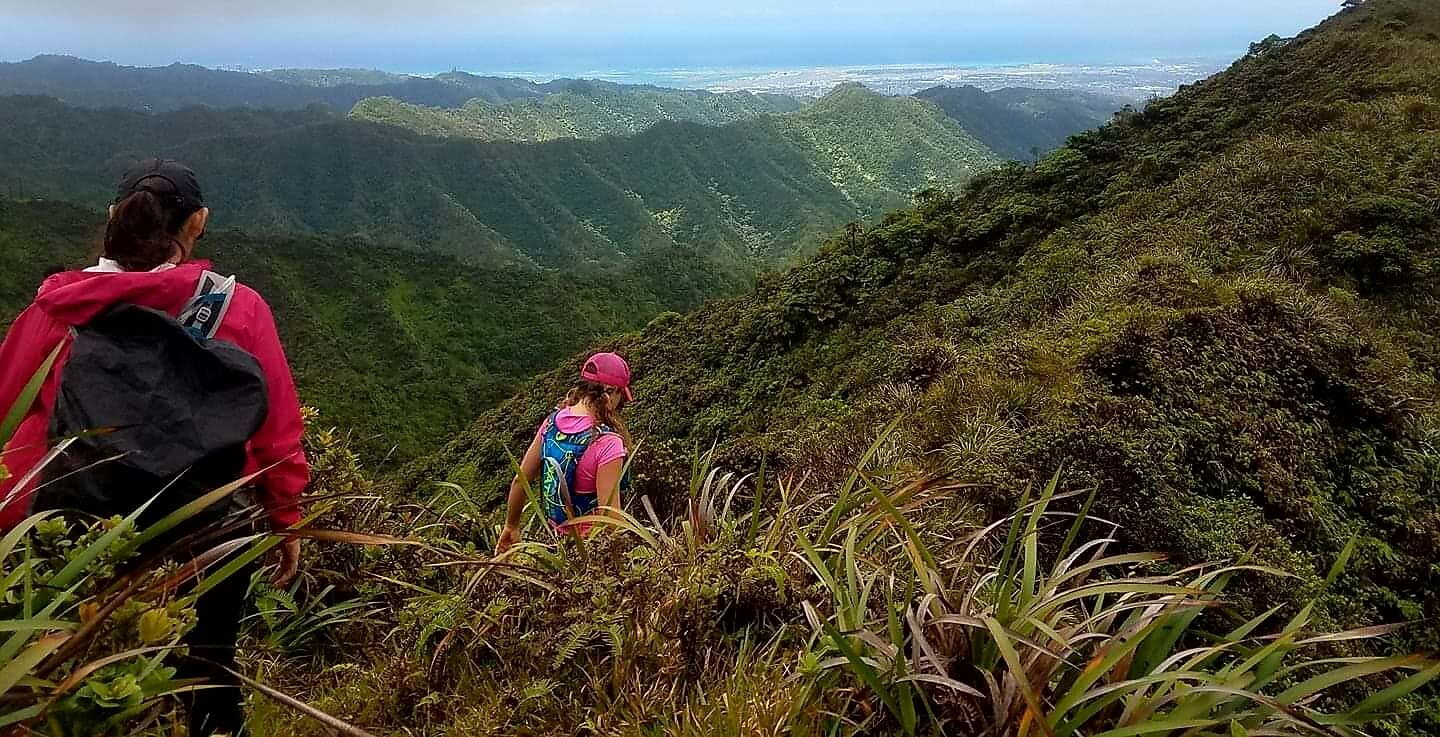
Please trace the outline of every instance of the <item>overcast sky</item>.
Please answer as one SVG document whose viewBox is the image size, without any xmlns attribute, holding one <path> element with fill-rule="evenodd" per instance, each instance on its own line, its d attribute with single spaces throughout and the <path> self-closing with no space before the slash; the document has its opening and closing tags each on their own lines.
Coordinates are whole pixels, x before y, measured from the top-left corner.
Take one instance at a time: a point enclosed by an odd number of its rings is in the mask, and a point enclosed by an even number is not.
<svg viewBox="0 0 1440 737">
<path fill-rule="evenodd" d="M 606 69 L 732 66 L 765 67 L 881 63 L 1112 62 L 1233 54 L 1272 32 L 1287 36 L 1314 24 L 1339 8 L 1339 0 L 839 0 L 715 0 L 711 2 L 628 0 L 409 0 L 400 3 L 369 0 L 0 0 L 0 60 L 19 60 L 41 53 L 65 53 L 141 66 L 182 62 L 246 67 L 345 66 L 421 72 L 446 70 L 571 72 Z"/>
</svg>

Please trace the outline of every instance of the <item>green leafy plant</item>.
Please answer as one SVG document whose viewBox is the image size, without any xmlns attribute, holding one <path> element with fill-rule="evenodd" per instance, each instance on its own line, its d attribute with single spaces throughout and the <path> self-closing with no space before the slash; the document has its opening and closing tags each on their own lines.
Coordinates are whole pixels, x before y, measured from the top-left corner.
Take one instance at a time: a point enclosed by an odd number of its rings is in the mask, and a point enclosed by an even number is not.
<svg viewBox="0 0 1440 737">
<path fill-rule="evenodd" d="M 216 541 L 218 533 L 235 526 L 237 519 L 225 519 L 183 534 L 169 534 L 196 515 L 228 497 L 253 480 L 252 475 L 210 492 L 140 530 L 136 523 L 154 499 L 128 515 L 78 526 L 48 511 L 27 517 L 0 538 L 0 715 L 0 728 L 52 735 L 164 733 L 177 708 L 173 696 L 204 686 L 201 682 L 178 680 L 170 661 L 184 653 L 182 638 L 194 623 L 194 599 L 278 543 L 279 537 L 255 535 Z M 5 446 L 58 355 L 58 347 L 26 386 L 0 429 L 0 448 Z M 350 734 L 365 734 L 327 715 L 311 713 L 327 723 L 338 723 Z M 179 552 L 198 548 L 204 551 L 192 557 Z"/>
<path fill-rule="evenodd" d="M 362 598 L 332 600 L 331 595 L 335 589 L 333 585 L 304 597 L 303 601 L 297 598 L 300 582 L 295 582 L 288 591 L 263 585 L 256 598 L 256 613 L 250 616 L 259 619 L 263 626 L 263 641 L 268 648 L 291 657 L 304 655 L 315 639 L 328 630 L 344 625 L 355 625 L 376 622 L 380 603 Z"/>
<path fill-rule="evenodd" d="M 1336 658 L 1326 651 L 1331 644 L 1369 641 L 1398 630 L 1399 626 L 1378 626 L 1331 633 L 1309 631 L 1314 600 L 1304 605 L 1277 632 L 1265 629 L 1281 609 L 1277 607 L 1216 634 L 1201 626 L 1203 612 L 1224 607 L 1226 586 L 1237 574 L 1286 575 L 1255 565 L 1196 565 L 1168 573 L 1156 569 L 1165 556 L 1151 553 L 1110 554 L 1111 536 L 1082 541 L 1081 530 L 1096 523 L 1086 515 L 1092 492 L 1051 554 L 1043 554 L 1042 535 L 1054 513 L 1058 474 L 1032 503 L 975 534 L 960 555 L 941 569 L 943 588 L 909 602 L 856 625 L 856 610 L 840 608 L 817 628 L 843 657 L 826 664 L 846 667 L 882 701 L 900 730 L 913 735 L 919 728 L 918 704 L 935 704 L 930 729 L 992 735 L 1122 735 L 1347 734 L 1386 715 L 1386 709 L 1440 675 L 1440 664 L 1422 656 L 1365 656 Z M 1348 685 L 1367 691 L 1369 679 L 1392 675 L 1392 683 L 1351 704 L 1325 700 Z M 849 581 L 873 580 L 883 569 L 860 575 L 851 538 L 834 558 L 851 572 Z M 988 536 L 1006 530 L 995 564 L 976 557 Z M 937 572 L 917 556 L 909 556 L 913 585 Z M 1339 577 L 1353 548 L 1347 548 L 1330 572 L 1329 583 Z M 822 572 L 829 589 L 847 588 Z M 892 518 L 899 530 L 912 527 L 898 514 Z"/>
</svg>

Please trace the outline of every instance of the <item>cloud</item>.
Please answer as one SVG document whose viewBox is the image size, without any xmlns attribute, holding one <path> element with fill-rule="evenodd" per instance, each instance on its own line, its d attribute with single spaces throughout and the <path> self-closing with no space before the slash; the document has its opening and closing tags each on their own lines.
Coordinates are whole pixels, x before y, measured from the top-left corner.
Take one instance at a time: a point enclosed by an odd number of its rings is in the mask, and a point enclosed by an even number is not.
<svg viewBox="0 0 1440 737">
<path fill-rule="evenodd" d="M 36 0 L 0 0 L 0 11 L 8 18 L 56 19 L 134 25 L 182 25 L 197 22 L 279 23 L 289 20 L 328 20 L 341 25 L 397 21 L 405 25 L 450 22 L 545 20 L 563 25 L 613 17 L 628 21 L 688 19 L 770 20 L 834 18 L 917 17 L 989 19 L 1075 19 L 1120 21 L 1136 14 L 1166 14 L 1172 17 L 1221 15 L 1241 24 L 1250 17 L 1300 11 L 1312 16 L 1314 8 L 1337 6 L 1330 0 L 1273 0 L 1259 5 L 1249 0 L 937 0 L 828 0 L 729 0 L 725 2 L 686 2 L 682 0 L 413 0 L 404 3 L 391 0 L 148 0 L 144 4 L 99 0 L 64 0 L 43 3 Z"/>
<path fill-rule="evenodd" d="M 49 19 L 87 19 L 92 21 L 149 22 L 188 22 L 198 20 L 244 20 L 300 18 L 413 18 L 419 13 L 440 13 L 450 15 L 467 15 L 503 11 L 524 5 L 512 0 L 419 0 L 407 4 L 380 0 L 298 0 L 290 2 L 283 0 L 149 0 L 144 3 L 118 3 L 107 0 L 70 0 L 43 4 L 26 0 L 8 0 L 0 3 L 7 16 Z"/>
<path fill-rule="evenodd" d="M 823 57 L 872 64 L 871 59 L 940 60 L 1102 60 L 1137 54 L 1158 55 L 1243 50 L 1248 42 L 1272 33 L 1289 34 L 1308 26 L 1336 10 L 1338 0 L 983 0 L 404 0 L 145 0 L 0 0 L 0 59 L 17 59 L 38 53 L 67 53 L 134 64 L 165 64 L 177 59 L 210 65 L 358 65 L 418 71 L 452 68 L 609 68 L 630 65 L 789 64 L 799 50 L 830 49 Z"/>
<path fill-rule="evenodd" d="M 114 0 L 66 0 L 54 2 L 31 0 L 0 0 L 0 12 L 9 18 L 62 19 L 90 22 L 155 23 L 167 24 L 203 21 L 279 22 L 289 20 L 326 19 L 341 23 L 373 21 L 477 20 L 540 16 L 556 18 L 614 13 L 704 15 L 709 3 L 665 3 L 648 0 L 412 0 L 408 2 L 389 0 L 148 0 L 143 3 L 127 3 Z M 764 9 L 765 3 L 739 0 L 738 8 Z M 815 9 L 819 4 L 805 1 L 798 4 Z"/>
</svg>

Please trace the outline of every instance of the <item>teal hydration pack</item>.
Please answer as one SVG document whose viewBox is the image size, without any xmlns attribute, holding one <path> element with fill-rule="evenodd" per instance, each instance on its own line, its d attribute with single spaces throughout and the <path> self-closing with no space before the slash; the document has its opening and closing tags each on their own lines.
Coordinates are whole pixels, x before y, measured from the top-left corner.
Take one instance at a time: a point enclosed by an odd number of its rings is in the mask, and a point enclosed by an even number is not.
<svg viewBox="0 0 1440 737">
<path fill-rule="evenodd" d="M 598 505 L 598 495 L 595 491 L 581 492 L 574 489 L 578 466 L 585 452 L 595 440 L 607 434 L 614 434 L 614 430 L 604 425 L 595 425 L 582 432 L 573 434 L 562 432 L 557 423 L 559 411 L 549 417 L 542 440 L 542 465 L 541 474 L 544 506 L 547 519 L 556 526 L 563 525 L 572 519 L 594 513 Z M 621 487 L 627 486 L 626 481 L 622 480 Z"/>
</svg>

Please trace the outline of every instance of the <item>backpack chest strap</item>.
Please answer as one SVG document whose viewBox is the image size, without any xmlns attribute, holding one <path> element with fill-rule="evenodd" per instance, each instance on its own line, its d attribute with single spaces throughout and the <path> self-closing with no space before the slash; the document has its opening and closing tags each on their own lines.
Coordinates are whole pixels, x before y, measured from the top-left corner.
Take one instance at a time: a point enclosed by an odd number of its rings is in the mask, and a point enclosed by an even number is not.
<svg viewBox="0 0 1440 737">
<path fill-rule="evenodd" d="M 223 277 L 207 270 L 201 275 L 197 285 L 195 294 L 184 310 L 179 314 L 178 321 L 185 330 L 198 339 L 207 340 L 214 337 L 222 323 L 231 303 L 237 282 L 234 276 Z"/>
</svg>

